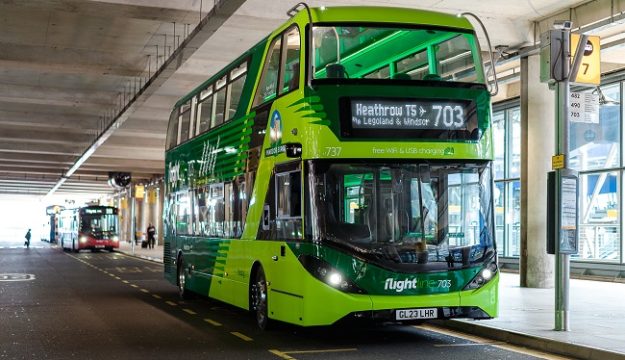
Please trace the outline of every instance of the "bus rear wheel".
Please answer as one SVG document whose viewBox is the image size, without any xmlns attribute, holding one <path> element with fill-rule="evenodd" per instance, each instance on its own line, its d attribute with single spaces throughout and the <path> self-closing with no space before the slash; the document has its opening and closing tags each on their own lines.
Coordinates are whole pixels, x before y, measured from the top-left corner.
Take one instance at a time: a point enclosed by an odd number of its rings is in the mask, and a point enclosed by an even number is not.
<svg viewBox="0 0 625 360">
<path fill-rule="evenodd" d="M 252 309 L 255 313 L 256 320 L 258 327 L 262 330 L 267 330 L 271 328 L 272 323 L 268 316 L 268 297 L 267 284 L 263 268 L 259 267 L 256 273 L 256 275 L 251 287 L 251 299 Z"/>
</svg>

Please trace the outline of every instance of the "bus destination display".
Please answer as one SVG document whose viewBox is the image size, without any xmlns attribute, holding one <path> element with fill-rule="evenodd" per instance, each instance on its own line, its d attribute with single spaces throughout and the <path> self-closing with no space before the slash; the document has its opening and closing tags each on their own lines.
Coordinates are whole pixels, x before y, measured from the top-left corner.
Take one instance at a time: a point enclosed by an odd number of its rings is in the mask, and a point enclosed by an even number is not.
<svg viewBox="0 0 625 360">
<path fill-rule="evenodd" d="M 431 100 L 373 100 L 351 99 L 351 124 L 353 129 L 421 130 L 467 130 L 467 115 L 471 102 Z"/>
</svg>

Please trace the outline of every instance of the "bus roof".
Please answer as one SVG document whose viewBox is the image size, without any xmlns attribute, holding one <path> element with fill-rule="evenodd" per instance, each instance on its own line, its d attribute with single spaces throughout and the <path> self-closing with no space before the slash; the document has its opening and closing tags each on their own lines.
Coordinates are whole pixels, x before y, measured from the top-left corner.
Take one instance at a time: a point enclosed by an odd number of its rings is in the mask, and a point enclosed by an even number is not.
<svg viewBox="0 0 625 360">
<path fill-rule="evenodd" d="M 342 7 L 311 8 L 311 14 L 313 18 L 313 22 L 349 22 L 401 24 L 424 25 L 448 27 L 470 30 L 474 30 L 471 24 L 465 17 L 459 17 L 454 14 L 444 13 L 410 8 L 388 7 L 362 6 L 340 6 Z M 307 17 L 306 11 L 300 11 L 297 16 L 303 16 Z"/>
<path fill-rule="evenodd" d="M 310 8 L 314 23 L 368 23 L 403 24 L 448 27 L 473 31 L 473 26 L 466 18 L 447 13 L 408 8 L 365 6 L 340 6 L 336 7 L 316 7 Z M 230 63 L 176 102 L 173 108 L 178 108 L 211 83 L 224 76 L 233 66 L 252 54 L 259 51 L 263 51 L 268 39 L 278 34 L 294 23 L 308 23 L 308 14 L 304 8 L 248 50 L 239 56 Z"/>
</svg>

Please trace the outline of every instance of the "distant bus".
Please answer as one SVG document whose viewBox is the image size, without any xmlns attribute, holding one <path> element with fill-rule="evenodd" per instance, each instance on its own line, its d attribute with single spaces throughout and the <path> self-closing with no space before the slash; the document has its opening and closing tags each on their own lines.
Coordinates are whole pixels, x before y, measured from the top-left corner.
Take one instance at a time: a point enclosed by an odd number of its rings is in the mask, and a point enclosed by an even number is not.
<svg viewBox="0 0 625 360">
<path fill-rule="evenodd" d="M 413 9 L 358 7 L 313 8 L 297 12 L 279 28 L 179 101 L 171 114 L 166 142 L 164 232 L 164 275 L 184 295 L 191 291 L 255 312 L 259 327 L 265 328 L 272 319 L 304 326 L 330 325 L 342 319 L 372 319 L 382 321 L 416 322 L 433 319 L 497 317 L 499 268 L 494 237 L 492 160 L 493 156 L 491 100 L 476 34 L 468 19 L 453 15 Z"/>
<path fill-rule="evenodd" d="M 60 212 L 65 208 L 59 205 L 52 205 L 47 207 L 46 208 L 46 214 L 44 219 L 43 224 L 42 230 L 40 236 L 42 241 L 46 241 L 52 243 L 56 243 L 58 240 L 58 224 Z"/>
<path fill-rule="evenodd" d="M 119 247 L 119 228 L 118 209 L 114 207 L 102 206 L 89 206 L 72 209 L 62 210 L 59 217 L 59 239 L 61 247 L 65 250 L 70 250 L 74 252 L 78 252 L 84 249 L 92 249 L 90 250 L 103 249 L 111 251 Z"/>
</svg>

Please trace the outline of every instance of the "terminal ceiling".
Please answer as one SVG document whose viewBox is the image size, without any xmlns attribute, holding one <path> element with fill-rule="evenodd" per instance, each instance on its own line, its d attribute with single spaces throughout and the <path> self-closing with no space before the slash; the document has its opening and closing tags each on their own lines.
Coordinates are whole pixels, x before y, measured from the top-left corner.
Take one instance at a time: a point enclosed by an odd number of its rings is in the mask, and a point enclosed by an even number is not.
<svg viewBox="0 0 625 360">
<path fill-rule="evenodd" d="M 163 49 L 167 56 L 213 7 L 216 0 L 28 0 L 0 0 L 0 193 L 46 195 L 92 144 L 124 104 L 163 60 Z M 162 81 L 141 104 L 135 107 L 123 123 L 55 192 L 62 194 L 101 194 L 115 191 L 107 183 L 109 171 L 131 171 L 134 181 L 148 181 L 162 176 L 164 169 L 164 143 L 169 112 L 176 101 L 285 21 L 286 11 L 298 1 L 271 0 L 221 0 L 243 2 L 214 34 L 207 39 L 188 59 Z M 578 24 L 590 24 L 608 18 L 618 25 L 603 26 L 596 30 L 612 36 L 614 44 L 620 44 L 622 28 L 618 21 L 625 6 L 621 1 L 529 0 L 512 1 L 492 0 L 469 1 L 461 0 L 321 0 L 308 2 L 309 6 L 362 5 L 414 7 L 452 13 L 470 11 L 481 17 L 490 33 L 492 45 L 507 45 L 506 55 L 537 44 L 534 36 L 547 29 L 554 19 L 572 18 Z M 514 96 L 518 62 L 504 60 L 500 70 L 508 79 L 509 89 L 504 86 L 501 97 Z M 608 53 L 611 63 L 603 66 L 620 68 L 619 60 L 625 58 L 614 45 L 615 52 Z"/>
</svg>

